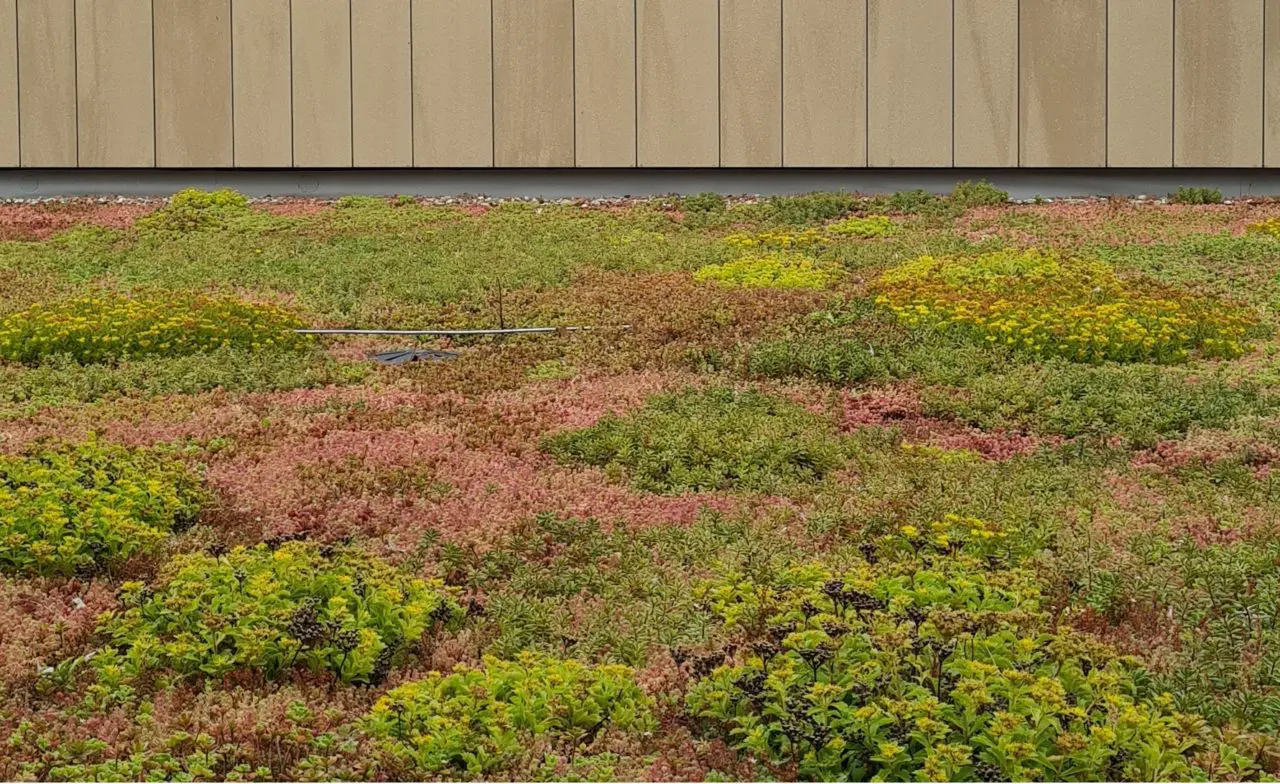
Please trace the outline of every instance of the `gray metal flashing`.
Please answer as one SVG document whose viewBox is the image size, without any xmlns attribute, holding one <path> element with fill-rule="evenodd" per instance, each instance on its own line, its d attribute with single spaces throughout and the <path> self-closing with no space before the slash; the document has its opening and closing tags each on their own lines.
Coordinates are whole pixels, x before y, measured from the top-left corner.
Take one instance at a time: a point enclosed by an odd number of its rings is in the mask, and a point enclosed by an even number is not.
<svg viewBox="0 0 1280 784">
<path fill-rule="evenodd" d="M 880 193 L 918 189 L 948 193 L 958 181 L 987 179 L 1017 200 L 1103 196 L 1164 196 L 1182 186 L 1218 188 L 1227 198 L 1280 196 L 1280 169 L 504 169 L 216 170 L 0 169 L 0 199 L 27 199 L 87 196 L 166 197 L 183 188 L 231 188 L 253 197 L 293 197 L 332 198 L 347 195 L 406 195 L 449 197 L 464 194 L 502 198 L 601 198 L 638 197 L 711 191 L 734 195 L 766 195 L 829 191 Z"/>
</svg>

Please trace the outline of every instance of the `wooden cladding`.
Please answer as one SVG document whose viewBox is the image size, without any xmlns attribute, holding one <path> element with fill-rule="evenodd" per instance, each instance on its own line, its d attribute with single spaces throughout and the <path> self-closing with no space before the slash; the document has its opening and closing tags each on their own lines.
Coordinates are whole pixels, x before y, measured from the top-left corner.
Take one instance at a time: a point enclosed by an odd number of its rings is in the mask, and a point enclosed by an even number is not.
<svg viewBox="0 0 1280 784">
<path fill-rule="evenodd" d="M 0 0 L 0 167 L 230 168 L 573 167 L 1280 167 L 1280 0 Z"/>
</svg>

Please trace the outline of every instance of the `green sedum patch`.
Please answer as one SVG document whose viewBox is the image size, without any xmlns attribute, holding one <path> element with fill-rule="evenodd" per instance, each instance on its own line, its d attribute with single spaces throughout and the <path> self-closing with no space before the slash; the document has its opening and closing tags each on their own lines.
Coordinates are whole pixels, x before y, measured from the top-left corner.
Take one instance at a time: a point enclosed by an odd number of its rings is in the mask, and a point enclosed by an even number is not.
<svg viewBox="0 0 1280 784">
<path fill-rule="evenodd" d="M 866 238 L 872 238 L 888 236 L 894 233 L 896 229 L 892 219 L 885 216 L 873 216 L 863 217 L 852 217 L 827 225 L 826 232 L 837 237 Z"/>
<path fill-rule="evenodd" d="M 649 492 L 673 494 L 694 491 L 738 489 L 769 492 L 819 480 L 844 463 L 843 445 L 826 419 L 790 401 L 753 391 L 739 392 L 724 387 L 702 391 L 692 390 L 656 397 L 645 408 L 624 416 L 609 415 L 589 428 L 555 434 L 544 439 L 541 448 L 562 462 L 597 466 L 616 473 L 628 472 L 635 486 Z"/>
<path fill-rule="evenodd" d="M 247 197 L 229 189 L 207 192 L 189 188 L 176 193 L 165 206 L 153 213 L 137 220 L 136 227 L 141 233 L 186 233 L 222 229 L 231 220 L 250 215 Z"/>
<path fill-rule="evenodd" d="M 175 556 L 154 587 L 135 581 L 121 587 L 122 610 L 104 615 L 98 628 L 108 644 L 94 660 L 101 688 L 112 690 L 129 683 L 145 672 L 169 672 L 179 676 L 221 676 L 240 669 L 254 669 L 273 680 L 295 667 L 328 672 L 343 682 L 377 683 L 386 677 L 396 655 L 417 644 L 428 629 L 460 619 L 461 609 L 439 583 L 408 577 L 361 550 L 291 541 L 274 548 L 268 545 Z"/>
<path fill-rule="evenodd" d="M 24 456 L 0 456 L 0 570 L 51 576 L 92 573 L 120 564 L 133 555 L 154 549 L 172 529 L 193 519 L 202 498 L 198 479 L 177 460 L 155 452 L 137 451 L 92 442 L 70 448 L 40 451 Z"/>
<path fill-rule="evenodd" d="M 460 666 L 448 675 L 436 673 L 392 690 L 376 704 L 365 722 L 367 732 L 378 741 L 381 750 L 413 774 L 476 778 L 560 751 L 572 755 L 609 735 L 654 731 L 653 702 L 634 681 L 632 669 L 621 665 L 590 666 L 573 660 L 561 660 L 525 652 L 514 662 L 487 656 L 481 668 Z"/>
<path fill-rule="evenodd" d="M 1136 660 L 1120 657 L 1090 638 L 1052 627 L 1033 571 L 1005 565 L 1012 547 L 998 530 L 981 520 L 951 516 L 926 531 L 910 526 L 864 550 L 864 561 L 840 571 L 819 563 L 799 564 L 767 581 L 731 573 L 702 587 L 703 595 L 728 629 L 749 640 L 746 653 L 704 675 L 688 696 L 689 708 L 709 722 L 709 730 L 770 765 L 794 765 L 801 777 L 822 780 L 1083 781 L 1205 778 L 1193 755 L 1208 748 L 1208 734 L 1201 719 L 1172 711 L 1170 696 L 1143 697 L 1146 675 Z M 1252 767 L 1237 753 L 1217 760 L 1242 776 Z"/>
<path fill-rule="evenodd" d="M 279 347 L 272 349 L 227 348 L 185 357 L 149 357 L 106 364 L 81 365 L 65 355 L 51 358 L 34 367 L 0 365 L 0 419 L 30 415 L 45 409 L 126 397 L 147 398 L 181 394 L 188 395 L 218 389 L 230 392 L 262 392 L 360 382 L 376 372 L 369 362 L 342 362 L 321 350 L 304 351 Z"/>
</svg>

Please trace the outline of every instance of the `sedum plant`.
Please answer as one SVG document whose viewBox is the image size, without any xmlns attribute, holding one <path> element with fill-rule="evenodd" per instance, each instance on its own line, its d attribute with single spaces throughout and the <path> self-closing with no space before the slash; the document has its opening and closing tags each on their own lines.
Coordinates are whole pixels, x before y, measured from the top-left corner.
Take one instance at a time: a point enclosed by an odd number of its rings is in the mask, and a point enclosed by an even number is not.
<svg viewBox="0 0 1280 784">
<path fill-rule="evenodd" d="M 597 466 L 612 472 L 629 473 L 636 487 L 650 492 L 676 494 L 681 492 L 738 489 L 767 492 L 821 479 L 844 462 L 843 446 L 826 419 L 790 401 L 756 392 L 719 388 L 702 391 L 690 390 L 654 398 L 642 409 L 624 416 L 608 415 L 591 427 L 554 434 L 544 439 L 540 447 L 562 462 Z"/>
<path fill-rule="evenodd" d="M 1178 290 L 1144 279 L 1121 278 L 1110 266 L 1097 261 L 1068 259 L 1049 252 L 1008 250 L 967 257 L 921 257 L 883 274 L 875 284 L 876 302 L 892 311 L 905 324 L 955 333 L 976 341 L 1042 356 L 1053 356 L 1089 363 L 1105 361 L 1172 363 L 1186 361 L 1193 353 L 1208 357 L 1236 358 L 1250 350 L 1246 338 L 1258 319 L 1243 307 Z"/>
<path fill-rule="evenodd" d="M 580 747 L 588 747 L 609 734 L 650 732 L 656 728 L 652 701 L 636 683 L 631 669 L 621 665 L 590 666 L 573 660 L 562 660 L 525 652 L 512 662 L 486 656 L 482 667 L 459 666 L 450 674 L 432 673 L 429 677 L 400 686 L 379 700 L 365 720 L 366 731 L 377 740 L 382 751 L 416 774 L 474 778 L 492 774 L 518 762 L 562 751 L 572 754 Z"/>
<path fill-rule="evenodd" d="M 163 292 L 134 296 L 105 292 L 67 301 L 36 305 L 0 319 L 0 360 L 31 365 L 53 356 L 67 356 L 83 364 L 149 357 L 174 357 L 203 353 L 223 348 L 241 348 L 253 350 L 301 348 L 310 342 L 293 331 L 306 325 L 296 315 L 276 305 L 243 301 L 233 297 L 174 292 Z"/>
<path fill-rule="evenodd" d="M 841 269 L 836 265 L 824 263 L 810 256 L 792 252 L 780 250 L 749 254 L 733 261 L 705 266 L 693 273 L 697 281 L 710 281 L 732 286 L 747 288 L 807 289 L 821 289 L 829 287 L 841 277 Z"/>
<path fill-rule="evenodd" d="M 92 573 L 118 565 L 133 555 L 152 550 L 175 527 L 192 521 L 202 498 L 199 480 L 178 459 L 155 452 L 136 450 L 94 442 L 67 448 L 45 450 L 22 456 L 0 456 L 0 569 L 27 574 L 68 576 L 77 573 Z"/>
<path fill-rule="evenodd" d="M 776 230 L 751 233 L 736 233 L 725 236 L 725 242 L 730 246 L 744 251 L 777 250 L 781 251 L 812 248 L 826 244 L 826 239 L 820 231 L 812 227 L 801 230 Z"/>
<path fill-rule="evenodd" d="M 775 766 L 794 766 L 801 777 L 825 780 L 1155 780 L 1203 778 L 1194 754 L 1208 749 L 1209 735 L 1202 719 L 1173 711 L 1171 696 L 1143 697 L 1147 676 L 1137 660 L 1118 656 L 1093 638 L 1051 628 L 1033 571 L 1005 565 L 1014 547 L 996 528 L 980 520 L 952 516 L 926 531 L 910 526 L 863 550 L 865 561 L 839 571 L 817 562 L 790 567 L 768 580 L 732 572 L 703 585 L 699 592 L 729 632 L 746 641 L 745 651 L 702 675 L 687 696 L 690 710 L 741 751 Z"/>
<path fill-rule="evenodd" d="M 193 188 L 178 191 L 166 205 L 153 213 L 139 218 L 134 225 L 143 233 L 177 234 L 218 229 L 224 227 L 230 219 L 242 217 L 250 214 L 248 197 L 229 189 L 208 192 Z"/>
<path fill-rule="evenodd" d="M 1250 224 L 1246 229 L 1247 233 L 1257 235 L 1264 235 L 1273 238 L 1280 238 L 1280 218 L 1272 217 L 1261 221 Z"/>
<path fill-rule="evenodd" d="M 98 630 L 108 643 L 94 661 L 102 685 L 110 690 L 148 672 L 168 672 L 181 676 L 221 676 L 240 669 L 260 670 L 270 680 L 296 667 L 329 672 L 343 682 L 377 683 L 385 678 L 397 653 L 418 643 L 426 631 L 461 618 L 461 608 L 439 583 L 405 576 L 359 549 L 290 541 L 273 549 L 270 545 L 178 555 L 167 564 L 154 588 L 138 581 L 125 583 L 120 591 L 123 610 L 103 614 Z"/>
<path fill-rule="evenodd" d="M 895 231 L 895 225 L 889 217 L 872 215 L 865 217 L 852 217 L 830 224 L 826 228 L 827 233 L 838 237 L 861 238 L 876 238 L 892 235 Z"/>
</svg>

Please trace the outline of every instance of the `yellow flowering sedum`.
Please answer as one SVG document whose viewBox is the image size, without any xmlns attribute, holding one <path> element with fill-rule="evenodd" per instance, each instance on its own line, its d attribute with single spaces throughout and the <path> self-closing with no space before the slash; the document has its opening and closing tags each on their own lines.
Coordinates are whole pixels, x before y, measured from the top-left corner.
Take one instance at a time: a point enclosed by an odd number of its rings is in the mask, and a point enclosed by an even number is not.
<svg viewBox="0 0 1280 784">
<path fill-rule="evenodd" d="M 840 237 L 869 238 L 883 237 L 891 235 L 896 231 L 892 220 L 885 216 L 868 216 L 866 217 L 853 217 L 842 220 L 827 226 L 826 231 L 830 234 Z"/>
<path fill-rule="evenodd" d="M 1119 361 L 1181 362 L 1194 351 L 1205 357 L 1233 358 L 1250 350 L 1245 337 L 1257 319 L 1242 307 L 1166 287 L 1149 280 L 1121 278 L 1111 267 L 1098 261 L 1066 259 L 1047 252 L 1006 250 L 973 257 L 921 257 L 886 273 L 875 283 L 876 303 L 891 309 L 905 325 L 952 331 L 982 342 L 1045 356 L 1057 356 L 1080 362 Z"/>
<path fill-rule="evenodd" d="M 1274 238 L 1280 238 L 1280 218 L 1274 217 L 1249 225 L 1246 231 L 1251 234 L 1264 234 Z"/>
<path fill-rule="evenodd" d="M 32 364 L 52 355 L 67 355 L 84 364 L 143 356 L 183 356 L 226 347 L 260 348 L 304 346 L 306 340 L 292 331 L 305 325 L 296 315 L 276 305 L 245 302 L 236 298 L 183 293 L 167 293 L 130 297 L 111 292 L 50 304 L 38 304 L 0 320 L 0 360 Z"/>
<path fill-rule="evenodd" d="M 810 256 L 782 251 L 777 251 L 756 255 L 748 255 L 734 261 L 704 267 L 693 273 L 697 281 L 714 281 L 739 287 L 760 288 L 821 289 L 833 284 L 840 276 L 841 270 L 833 264 L 825 264 Z"/>
</svg>

